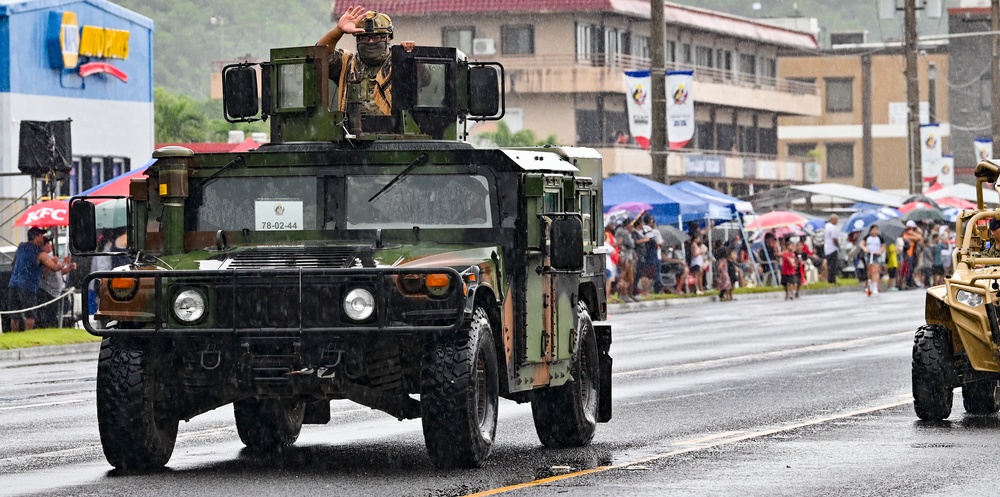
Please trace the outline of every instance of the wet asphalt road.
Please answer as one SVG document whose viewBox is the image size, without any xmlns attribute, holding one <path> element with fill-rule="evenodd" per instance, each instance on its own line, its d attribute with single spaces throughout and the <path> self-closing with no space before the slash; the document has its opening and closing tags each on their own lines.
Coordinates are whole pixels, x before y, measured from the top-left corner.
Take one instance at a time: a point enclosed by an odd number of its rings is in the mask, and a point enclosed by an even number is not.
<svg viewBox="0 0 1000 497">
<path fill-rule="evenodd" d="M 964 415 L 958 390 L 951 420 L 934 425 L 918 422 L 910 405 L 909 358 L 913 331 L 922 323 L 923 294 L 917 291 L 886 293 L 868 300 L 860 292 L 809 296 L 793 302 L 765 299 L 691 304 L 614 315 L 614 420 L 599 426 L 593 445 L 582 449 L 551 450 L 540 447 L 527 406 L 502 400 L 496 447 L 485 469 L 441 472 L 432 468 L 425 454 L 419 420 L 399 422 L 385 414 L 342 401 L 333 402 L 333 421 L 326 426 L 306 425 L 296 446 L 267 460 L 243 452 L 228 406 L 185 422 L 167 470 L 147 475 L 119 475 L 106 463 L 101 452 L 94 405 L 95 356 L 83 355 L 0 364 L 0 495 L 282 495 L 443 496 L 500 493 L 504 495 L 817 495 L 978 495 L 994 488 L 995 447 L 1000 440 L 1000 417 Z"/>
</svg>

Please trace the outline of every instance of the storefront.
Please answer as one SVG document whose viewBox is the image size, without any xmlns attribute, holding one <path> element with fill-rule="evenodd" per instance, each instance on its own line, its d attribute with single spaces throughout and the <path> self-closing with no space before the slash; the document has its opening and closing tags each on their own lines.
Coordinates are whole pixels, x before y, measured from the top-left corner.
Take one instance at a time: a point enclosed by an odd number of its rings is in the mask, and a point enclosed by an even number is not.
<svg viewBox="0 0 1000 497">
<path fill-rule="evenodd" d="M 153 20 L 104 0 L 0 0 L 0 173 L 19 173 L 19 136 L 22 121 L 70 121 L 72 160 L 69 170 L 58 174 L 58 195 L 71 195 L 146 163 L 154 147 L 153 66 Z M 31 188 L 39 182 L 27 175 L 0 175 L 0 206 L 9 205 L 17 198 L 32 198 Z"/>
</svg>

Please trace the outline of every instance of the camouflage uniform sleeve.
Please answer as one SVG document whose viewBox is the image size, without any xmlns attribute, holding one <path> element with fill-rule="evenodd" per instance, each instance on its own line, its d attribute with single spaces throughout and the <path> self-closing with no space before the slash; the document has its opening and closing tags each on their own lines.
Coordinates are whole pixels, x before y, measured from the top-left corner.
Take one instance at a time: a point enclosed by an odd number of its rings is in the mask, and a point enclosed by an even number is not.
<svg viewBox="0 0 1000 497">
<path fill-rule="evenodd" d="M 996 244 L 987 249 L 978 253 L 977 256 L 979 258 L 995 258 L 1000 257 L 1000 245 Z"/>
<path fill-rule="evenodd" d="M 336 82 L 339 81 L 343 63 L 344 49 L 338 48 L 329 54 L 329 79 Z"/>
</svg>

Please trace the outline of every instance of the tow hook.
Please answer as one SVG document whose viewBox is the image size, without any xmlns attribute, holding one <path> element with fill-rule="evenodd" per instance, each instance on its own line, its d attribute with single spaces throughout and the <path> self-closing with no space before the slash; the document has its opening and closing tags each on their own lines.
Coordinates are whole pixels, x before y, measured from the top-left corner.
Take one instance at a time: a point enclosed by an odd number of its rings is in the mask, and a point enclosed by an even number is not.
<svg viewBox="0 0 1000 497">
<path fill-rule="evenodd" d="M 291 371 L 284 374 L 285 376 L 300 375 L 311 375 L 315 374 L 318 379 L 331 379 L 335 377 L 336 373 L 336 367 L 339 366 L 342 360 L 343 350 L 337 350 L 329 352 L 336 352 L 336 360 L 334 363 L 316 367 L 306 367 L 296 371 Z"/>
<path fill-rule="evenodd" d="M 207 350 L 201 351 L 200 363 L 201 367 L 207 370 L 213 370 L 219 367 L 221 363 L 221 354 L 214 344 L 209 344 Z"/>
</svg>

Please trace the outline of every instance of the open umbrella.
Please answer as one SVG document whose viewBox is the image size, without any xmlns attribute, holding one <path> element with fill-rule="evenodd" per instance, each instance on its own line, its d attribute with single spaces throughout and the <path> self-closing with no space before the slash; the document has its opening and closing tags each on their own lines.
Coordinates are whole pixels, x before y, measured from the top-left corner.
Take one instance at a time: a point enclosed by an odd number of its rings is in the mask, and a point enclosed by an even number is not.
<svg viewBox="0 0 1000 497">
<path fill-rule="evenodd" d="M 879 220 L 873 224 L 879 227 L 880 234 L 888 241 L 895 240 L 901 236 L 905 230 L 905 226 L 902 220 L 898 218 L 891 218 L 887 219 Z"/>
<path fill-rule="evenodd" d="M 949 207 L 954 207 L 960 209 L 976 209 L 976 203 L 957 197 L 944 197 L 937 199 L 936 203 L 944 210 Z"/>
<path fill-rule="evenodd" d="M 671 225 L 658 225 L 657 227 L 664 239 L 664 245 L 668 247 L 674 245 L 681 245 L 691 237 L 679 229 Z"/>
<path fill-rule="evenodd" d="M 750 231 L 761 230 L 765 230 L 789 226 L 804 226 L 810 219 L 797 213 L 786 211 L 773 211 L 768 213 L 757 216 L 749 223 L 745 225 L 745 229 Z"/>
<path fill-rule="evenodd" d="M 619 211 L 627 211 L 633 216 L 643 212 L 648 212 L 653 210 L 653 208 L 650 204 L 642 202 L 625 202 L 614 206 L 607 210 L 608 213 L 613 213 Z"/>
<path fill-rule="evenodd" d="M 842 226 L 841 231 L 847 233 L 861 231 L 865 230 L 877 221 L 894 218 L 891 214 L 884 212 L 880 209 L 859 211 L 850 216 L 846 222 Z"/>
<path fill-rule="evenodd" d="M 23 212 L 19 218 L 15 221 L 15 226 L 51 227 L 60 226 L 68 226 L 68 202 L 61 200 L 48 200 L 33 205 Z"/>
<path fill-rule="evenodd" d="M 903 219 L 906 221 L 913 220 L 918 222 L 926 220 L 941 221 L 945 221 L 945 218 L 941 210 L 932 208 L 920 208 L 909 211 L 905 214 Z"/>
<path fill-rule="evenodd" d="M 923 194 L 914 194 L 904 198 L 902 202 L 904 205 L 909 203 L 916 202 L 922 202 L 930 204 L 934 207 L 939 207 L 936 201 L 927 196 Z"/>
<path fill-rule="evenodd" d="M 904 215 L 909 212 L 913 210 L 923 208 L 940 209 L 936 203 L 932 203 L 921 201 L 912 201 L 914 202 L 909 202 L 902 205 L 897 210 Z"/>
</svg>

